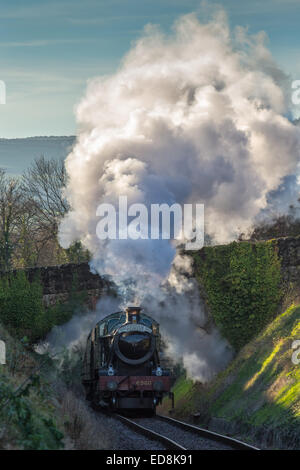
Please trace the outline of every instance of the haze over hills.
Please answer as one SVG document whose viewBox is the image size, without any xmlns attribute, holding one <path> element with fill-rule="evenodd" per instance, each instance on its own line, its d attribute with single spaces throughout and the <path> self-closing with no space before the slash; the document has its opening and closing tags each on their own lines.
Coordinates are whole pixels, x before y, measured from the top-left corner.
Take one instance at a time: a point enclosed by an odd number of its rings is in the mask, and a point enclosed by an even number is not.
<svg viewBox="0 0 300 470">
<path fill-rule="evenodd" d="M 66 158 L 75 142 L 76 136 L 35 136 L 37 137 L 15 138 L 0 138 L 0 168 L 4 168 L 9 176 L 21 175 L 30 165 L 33 160 L 43 155 L 47 158 Z M 262 210 L 259 216 L 259 220 L 266 218 L 274 213 L 287 213 L 291 204 L 296 204 L 295 210 L 298 216 L 300 211 L 297 202 L 299 195 L 299 174 L 293 174 L 285 177 L 279 187 L 267 195 L 268 203 L 266 208 Z M 300 127 L 300 119 L 293 122 Z"/>
<path fill-rule="evenodd" d="M 43 155 L 47 158 L 64 158 L 66 157 L 75 141 L 75 136 L 40 136 L 38 137 L 18 138 L 12 139 L 0 138 L 0 167 L 6 170 L 9 175 L 18 175 L 28 168 L 31 162 L 35 159 Z"/>
</svg>

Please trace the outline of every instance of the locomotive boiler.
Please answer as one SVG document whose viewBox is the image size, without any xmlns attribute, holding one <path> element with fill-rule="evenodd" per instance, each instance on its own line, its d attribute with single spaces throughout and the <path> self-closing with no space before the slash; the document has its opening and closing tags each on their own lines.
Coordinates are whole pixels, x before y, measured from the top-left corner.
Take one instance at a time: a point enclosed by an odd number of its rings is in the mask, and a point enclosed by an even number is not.
<svg viewBox="0 0 300 470">
<path fill-rule="evenodd" d="M 169 369 L 161 367 L 160 358 L 160 341 L 159 324 L 151 317 L 143 313 L 139 307 L 129 307 L 124 311 L 116 312 L 106 317 L 95 325 L 88 337 L 83 363 L 82 382 L 86 391 L 86 398 L 96 406 L 104 407 L 114 410 L 147 410 L 154 414 L 156 407 L 161 402 L 164 395 L 169 394 L 173 407 L 174 401 L 171 387 L 174 381 Z"/>
</svg>

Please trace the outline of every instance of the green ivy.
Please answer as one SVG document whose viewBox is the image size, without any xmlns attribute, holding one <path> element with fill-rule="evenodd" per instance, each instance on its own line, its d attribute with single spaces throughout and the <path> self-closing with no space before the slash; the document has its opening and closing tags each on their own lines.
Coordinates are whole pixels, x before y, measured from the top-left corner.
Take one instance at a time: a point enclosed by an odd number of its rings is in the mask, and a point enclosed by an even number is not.
<svg viewBox="0 0 300 470">
<path fill-rule="evenodd" d="M 234 242 L 226 246 L 206 247 L 202 250 L 194 254 L 196 276 L 206 292 L 208 304 L 216 324 L 222 333 L 237 351 L 242 347 L 268 324 L 275 316 L 282 293 L 280 287 L 281 278 L 280 269 L 280 263 L 277 253 L 275 241 L 269 241 L 255 244 L 244 242 L 240 243 Z"/>
<path fill-rule="evenodd" d="M 0 280 L 0 320 L 7 328 L 10 333 L 15 337 L 19 339 L 26 335 L 31 343 L 42 337 L 48 328 L 46 315 L 42 299 L 42 287 L 39 278 L 30 283 L 23 271 L 18 271 L 17 273 L 8 275 Z"/>
<path fill-rule="evenodd" d="M 75 313 L 80 314 L 85 314 L 88 310 L 88 296 L 87 291 L 77 292 L 76 277 L 74 276 L 72 287 L 69 297 L 66 301 L 58 301 L 53 305 L 48 307 L 46 311 L 48 320 L 50 323 L 50 329 L 55 326 L 61 325 L 67 322 L 72 318 Z"/>
<path fill-rule="evenodd" d="M 24 337 L 28 338 L 30 345 L 45 337 L 48 332 L 56 325 L 60 325 L 69 321 L 76 312 L 85 313 L 88 309 L 87 305 L 88 297 L 87 292 L 78 292 L 78 280 L 75 274 L 73 277 L 72 288 L 69 297 L 67 301 L 59 301 L 54 305 L 45 308 L 43 301 L 43 291 L 41 282 L 38 276 L 31 282 L 29 282 L 24 271 L 20 270 L 0 278 L 0 321 L 14 338 L 20 339 Z"/>
</svg>

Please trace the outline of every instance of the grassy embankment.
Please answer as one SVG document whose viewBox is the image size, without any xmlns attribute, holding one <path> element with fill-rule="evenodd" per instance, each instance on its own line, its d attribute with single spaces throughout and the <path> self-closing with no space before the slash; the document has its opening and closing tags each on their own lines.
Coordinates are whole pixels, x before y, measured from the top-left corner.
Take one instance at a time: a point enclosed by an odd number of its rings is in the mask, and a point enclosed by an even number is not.
<svg viewBox="0 0 300 470">
<path fill-rule="evenodd" d="M 79 391 L 78 375 L 76 358 L 59 356 L 59 364 L 64 359 L 64 368 L 58 368 L 49 357 L 45 363 L 45 357 L 32 352 L 29 345 L 12 338 L 0 323 L 0 336 L 6 342 L 7 352 L 7 365 L 0 365 L 0 449 L 11 450 L 25 449 L 30 450 L 84 449 L 108 449 L 116 440 L 114 430 L 101 420 L 88 405 Z M 31 375 L 30 381 L 25 380 Z M 44 367 L 40 368 L 43 363 Z"/>
<path fill-rule="evenodd" d="M 181 376 L 175 385 L 176 415 L 187 419 L 191 414 L 198 413 L 200 423 L 221 431 L 275 447 L 300 447 L 300 366 L 292 363 L 292 342 L 300 339 L 300 306 L 293 304 L 282 313 L 278 315 L 278 308 L 284 292 L 281 288 L 280 265 L 276 252 L 276 245 L 273 241 L 252 245 L 247 243 L 230 245 L 223 247 L 206 248 L 201 254 L 195 254 L 195 264 L 196 274 L 201 286 L 206 291 L 206 299 L 213 317 L 223 334 L 236 349 L 237 355 L 225 371 L 219 374 L 212 383 L 205 385 L 195 384 Z"/>
<path fill-rule="evenodd" d="M 101 449 L 108 445 L 104 430 L 81 398 L 72 393 L 72 386 L 80 384 L 78 364 L 75 353 L 70 356 L 66 350 L 59 357 L 59 369 L 51 359 L 47 360 L 33 351 L 33 344 L 42 339 L 53 326 L 64 323 L 72 317 L 77 310 L 84 311 L 86 293 L 76 294 L 76 287 L 65 304 L 58 303 L 47 309 L 43 306 L 42 289 L 38 278 L 30 285 L 22 271 L 14 275 L 10 275 L 0 280 L 0 339 L 6 343 L 6 364 L 0 366 L 0 449 L 59 449 L 64 447 L 77 449 L 92 448 Z"/>
<path fill-rule="evenodd" d="M 38 370 L 41 359 L 30 350 L 27 343 L 12 338 L 4 327 L 0 323 L 0 337 L 6 344 L 6 364 L 0 366 L 0 449 L 60 449 L 63 445 L 61 428 L 57 423 L 55 394 L 53 392 L 45 375 Z M 26 380 L 31 374 L 31 380 Z"/>
</svg>

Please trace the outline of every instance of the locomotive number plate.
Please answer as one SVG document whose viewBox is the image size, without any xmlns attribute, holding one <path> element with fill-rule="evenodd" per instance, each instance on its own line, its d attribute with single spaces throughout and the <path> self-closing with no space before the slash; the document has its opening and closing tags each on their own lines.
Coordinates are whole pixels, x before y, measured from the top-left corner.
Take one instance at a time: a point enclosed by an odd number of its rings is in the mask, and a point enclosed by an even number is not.
<svg viewBox="0 0 300 470">
<path fill-rule="evenodd" d="M 153 383 L 149 380 L 139 380 L 141 381 L 136 381 L 136 385 L 139 386 L 151 386 L 152 384 Z"/>
</svg>

